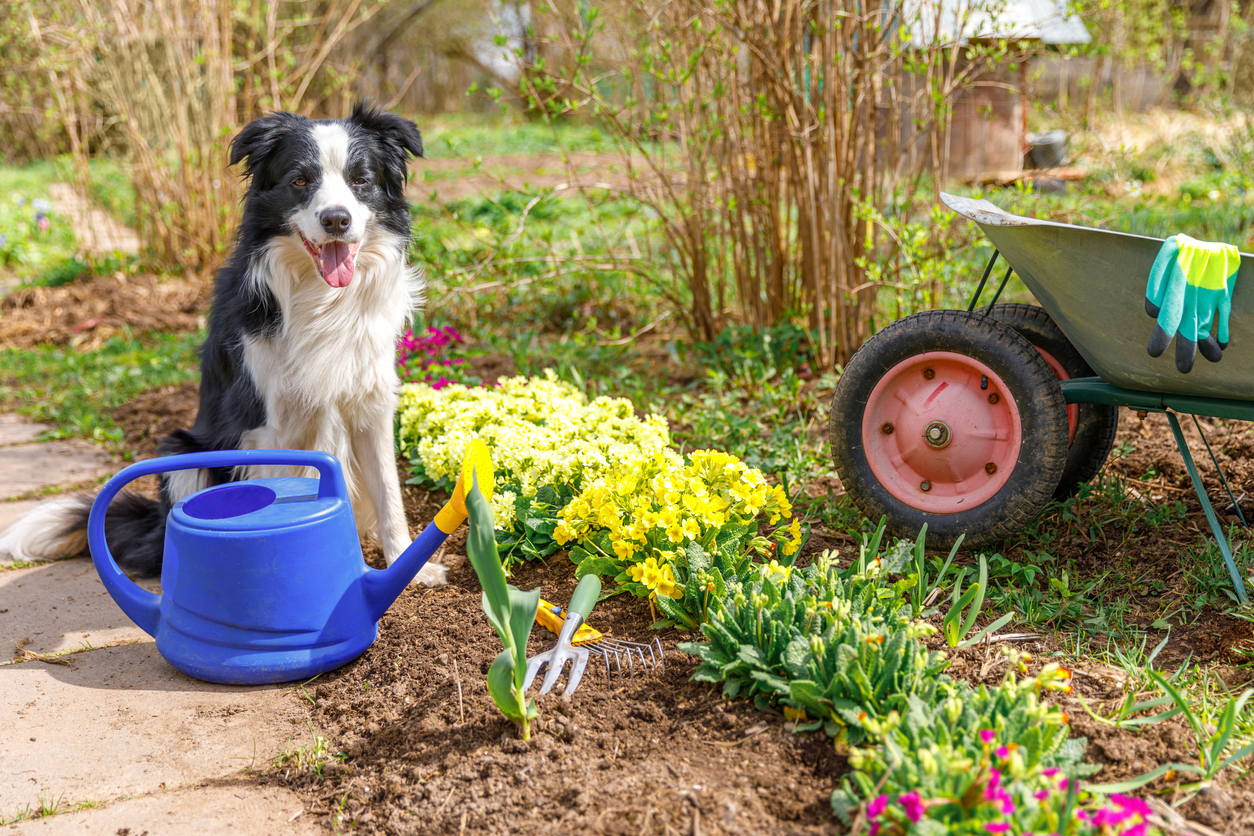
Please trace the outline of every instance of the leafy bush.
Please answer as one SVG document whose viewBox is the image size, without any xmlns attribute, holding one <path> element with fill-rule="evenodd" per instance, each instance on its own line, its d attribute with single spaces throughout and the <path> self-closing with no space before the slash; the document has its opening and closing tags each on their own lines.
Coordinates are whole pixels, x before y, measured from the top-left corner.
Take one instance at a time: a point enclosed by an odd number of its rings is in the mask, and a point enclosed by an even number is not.
<svg viewBox="0 0 1254 836">
<path fill-rule="evenodd" d="M 881 725 L 876 746 L 852 749 L 849 760 L 855 770 L 831 798 L 837 815 L 847 820 L 848 812 L 860 802 L 869 804 L 880 795 L 917 798 L 920 815 L 910 819 L 917 826 L 924 816 L 942 829 L 915 828 L 920 833 L 988 832 L 984 825 L 1018 815 L 1014 832 L 1030 832 L 1035 829 L 1022 823 L 1025 814 L 1034 821 L 1033 811 L 1046 796 L 1037 797 L 1060 767 L 1073 774 L 1085 748 L 1081 740 L 1068 741 L 1066 713 L 1041 703 L 1038 695 L 1044 690 L 1068 687 L 1070 673 L 1056 665 L 1047 665 L 1037 676 L 1018 680 L 1011 669 L 998 687 L 971 687 L 942 676 L 931 700 L 914 693 L 905 698 L 904 710 L 891 713 Z M 968 822 L 978 825 L 965 830 L 958 825 Z"/>
<path fill-rule="evenodd" d="M 1066 713 L 1041 701 L 1044 690 L 1070 690 L 1070 670 L 1049 663 L 1033 677 L 1017 678 L 1028 670 L 1020 657 L 997 687 L 972 687 L 945 674 L 945 654 L 927 649 L 918 639 L 937 630 L 920 621 L 922 537 L 881 549 L 884 524 L 863 542 L 857 561 L 844 570 L 837 569 L 834 553 L 825 552 L 808 567 L 760 566 L 743 582 L 729 581 L 726 593 L 709 603 L 709 621 L 701 627 L 707 641 L 682 643 L 678 648 L 701 659 L 693 679 L 722 684 L 726 697 L 752 699 L 759 708 L 782 706 L 799 731 L 823 729 L 849 757 L 854 770 L 831 797 L 834 811 L 848 825 L 857 817 L 871 824 L 870 833 L 920 833 L 1083 832 L 1093 819 L 1136 826 L 1144 821 L 1138 806 L 1082 810 L 1070 781 L 1090 768 L 1076 765 L 1084 750 L 1083 741 L 1068 741 Z M 915 557 L 915 574 L 895 577 Z"/>
<path fill-rule="evenodd" d="M 906 710 L 906 698 L 919 693 L 934 701 L 938 684 L 949 679 L 939 674 L 947 665 L 942 654 L 926 650 L 916 639 L 936 631 L 933 627 L 911 620 L 904 599 L 882 584 L 878 567 L 857 564 L 842 573 L 834 568 L 829 554 L 800 570 L 764 566 L 756 578 L 714 605 L 709 622 L 701 628 L 709 643 L 683 643 L 679 648 L 701 659 L 693 679 L 723 684 L 725 696 L 752 698 L 760 709 L 782 703 L 813 721 L 801 728 L 820 728 L 841 741 L 855 744 L 878 738 L 890 713 Z"/>
</svg>

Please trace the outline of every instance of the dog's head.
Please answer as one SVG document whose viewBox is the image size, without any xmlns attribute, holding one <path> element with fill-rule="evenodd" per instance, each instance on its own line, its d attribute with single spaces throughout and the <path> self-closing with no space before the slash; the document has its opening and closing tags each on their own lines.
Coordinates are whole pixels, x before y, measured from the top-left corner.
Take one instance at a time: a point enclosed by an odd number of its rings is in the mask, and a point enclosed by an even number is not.
<svg viewBox="0 0 1254 836">
<path fill-rule="evenodd" d="M 327 284 L 334 288 L 346 287 L 353 278 L 359 248 L 381 229 L 408 238 L 408 206 L 404 196 L 407 154 L 422 157 L 422 136 L 413 122 L 360 104 L 348 119 L 316 121 L 291 113 L 275 113 L 250 123 L 232 140 L 230 164 L 245 163 L 245 173 L 250 181 L 244 209 L 254 223 L 267 227 L 270 235 L 288 235 L 305 247 Z"/>
</svg>

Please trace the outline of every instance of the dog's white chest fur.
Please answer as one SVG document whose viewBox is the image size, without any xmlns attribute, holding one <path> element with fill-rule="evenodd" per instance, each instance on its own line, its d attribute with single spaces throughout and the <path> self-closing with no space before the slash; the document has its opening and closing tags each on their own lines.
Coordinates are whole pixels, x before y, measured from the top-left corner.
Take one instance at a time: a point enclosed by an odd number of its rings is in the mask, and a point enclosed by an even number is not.
<svg viewBox="0 0 1254 836">
<path fill-rule="evenodd" d="M 329 288 L 302 247 L 288 237 L 274 240 L 254 265 L 255 279 L 269 287 L 282 309 L 282 325 L 274 335 L 248 338 L 244 345 L 244 363 L 265 406 L 266 424 L 246 433 L 243 446 L 251 448 L 312 449 L 330 452 L 342 461 L 360 524 L 375 516 L 365 506 L 369 493 L 362 491 L 371 475 L 362 472 L 363 465 L 377 468 L 379 455 L 367 455 L 365 448 L 392 447 L 391 424 L 399 381 L 395 369 L 396 343 L 419 298 L 421 282 L 416 272 L 405 265 L 403 243 L 379 229 L 359 251 L 355 280 L 345 288 Z M 269 469 L 249 476 L 279 475 Z M 377 438 L 386 427 L 387 439 Z"/>
<path fill-rule="evenodd" d="M 403 262 L 403 249 L 380 231 L 359 253 L 356 279 L 346 288 L 330 288 L 321 278 L 308 254 L 291 239 L 278 239 L 267 250 L 254 269 L 266 275 L 266 283 L 279 302 L 283 321 L 278 333 L 245 341 L 245 362 L 266 405 L 271 424 L 283 425 L 276 413 L 317 413 L 329 410 L 342 414 L 348 424 L 359 413 L 375 418 L 381 409 L 390 410 L 398 382 L 395 370 L 395 346 L 418 299 L 421 281 Z"/>
</svg>

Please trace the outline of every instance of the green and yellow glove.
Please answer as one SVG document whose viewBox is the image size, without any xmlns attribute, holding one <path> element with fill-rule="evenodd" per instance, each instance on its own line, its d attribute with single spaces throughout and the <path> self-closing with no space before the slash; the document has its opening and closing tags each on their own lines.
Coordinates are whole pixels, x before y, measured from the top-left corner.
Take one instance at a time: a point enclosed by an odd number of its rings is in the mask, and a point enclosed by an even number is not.
<svg viewBox="0 0 1254 836">
<path fill-rule="evenodd" d="M 1182 233 L 1165 239 L 1154 262 L 1147 285 L 1145 306 L 1148 315 L 1158 320 L 1146 348 L 1151 357 L 1160 357 L 1174 337 L 1176 341 L 1176 365 L 1179 372 L 1187 374 L 1192 370 L 1198 349 L 1210 362 L 1219 362 L 1228 343 L 1232 292 L 1242 260 L 1236 246 L 1198 241 Z"/>
</svg>

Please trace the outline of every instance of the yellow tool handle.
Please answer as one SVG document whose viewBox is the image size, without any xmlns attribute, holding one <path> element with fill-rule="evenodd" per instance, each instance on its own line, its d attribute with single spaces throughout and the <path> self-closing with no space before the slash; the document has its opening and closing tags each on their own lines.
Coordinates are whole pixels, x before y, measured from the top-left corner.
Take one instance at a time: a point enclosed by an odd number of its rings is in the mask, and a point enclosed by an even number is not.
<svg viewBox="0 0 1254 836">
<path fill-rule="evenodd" d="M 536 622 L 555 635 L 559 633 L 565 621 L 565 610 L 560 606 L 541 599 L 539 605 L 536 616 Z M 601 633 L 585 623 L 577 629 L 571 641 L 572 645 L 579 645 L 601 641 L 603 637 Z"/>
</svg>

